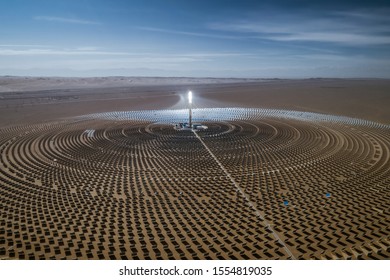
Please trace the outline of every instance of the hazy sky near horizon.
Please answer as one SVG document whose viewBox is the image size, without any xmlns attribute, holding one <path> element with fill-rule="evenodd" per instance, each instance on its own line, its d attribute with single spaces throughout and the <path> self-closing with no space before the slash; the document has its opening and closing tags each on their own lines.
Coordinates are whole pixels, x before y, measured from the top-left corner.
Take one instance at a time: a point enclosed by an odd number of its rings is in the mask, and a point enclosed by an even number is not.
<svg viewBox="0 0 390 280">
<path fill-rule="evenodd" d="M 320 77 L 367 77 L 390 78 L 390 1 L 333 1 L 301 1 L 297 0 L 267 1 L 234 1 L 210 0 L 206 1 L 152 0 L 14 0 L 10 1 L 0 0 L 0 75 L 99 76 L 125 75 L 146 76 L 159 76 L 268 77 L 295 78 Z"/>
</svg>

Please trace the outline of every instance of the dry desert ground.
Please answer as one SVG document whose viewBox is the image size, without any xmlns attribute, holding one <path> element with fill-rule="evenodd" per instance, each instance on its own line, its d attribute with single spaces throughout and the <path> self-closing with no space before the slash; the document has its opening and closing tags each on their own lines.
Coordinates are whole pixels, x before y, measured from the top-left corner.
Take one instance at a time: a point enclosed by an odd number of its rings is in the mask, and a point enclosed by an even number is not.
<svg viewBox="0 0 390 280">
<path fill-rule="evenodd" d="M 390 81 L 377 79 L 309 79 L 303 80 L 253 79 L 137 78 L 131 77 L 77 78 L 0 77 L 0 259 L 390 259 Z M 175 130 L 174 124 L 188 119 L 187 90 L 194 92 L 193 113 L 194 121 L 208 126 L 206 130 Z"/>
</svg>

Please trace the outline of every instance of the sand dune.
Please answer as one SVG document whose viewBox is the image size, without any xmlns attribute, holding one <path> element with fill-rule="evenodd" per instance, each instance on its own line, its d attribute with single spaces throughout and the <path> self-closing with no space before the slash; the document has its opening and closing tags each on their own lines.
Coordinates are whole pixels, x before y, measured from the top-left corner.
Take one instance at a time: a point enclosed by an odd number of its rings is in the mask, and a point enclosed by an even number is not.
<svg viewBox="0 0 390 280">
<path fill-rule="evenodd" d="M 130 87 L 137 86 L 170 85 L 186 85 L 209 84 L 237 83 L 258 82 L 264 81 L 261 79 L 228 78 L 198 78 L 174 77 L 170 78 L 160 77 L 99 77 L 77 78 L 51 77 L 8 77 L 0 77 L 0 92 L 37 91 L 59 89 L 74 89 L 97 88 Z"/>
</svg>

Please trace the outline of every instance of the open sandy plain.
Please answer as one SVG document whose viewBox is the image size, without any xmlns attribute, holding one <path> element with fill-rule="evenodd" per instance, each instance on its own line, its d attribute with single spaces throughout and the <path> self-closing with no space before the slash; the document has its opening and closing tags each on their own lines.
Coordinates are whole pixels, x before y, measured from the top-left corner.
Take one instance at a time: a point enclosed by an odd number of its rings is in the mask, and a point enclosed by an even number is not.
<svg viewBox="0 0 390 280">
<path fill-rule="evenodd" d="M 318 79 L 298 80 L 150 78 L 58 78 L 2 77 L 0 83 L 0 259 L 390 259 L 390 253 L 390 95 L 390 80 L 362 80 Z M 206 131 L 176 131 L 172 125 L 187 118 L 186 92 L 190 89 L 194 92 L 194 119 L 209 126 Z"/>
</svg>

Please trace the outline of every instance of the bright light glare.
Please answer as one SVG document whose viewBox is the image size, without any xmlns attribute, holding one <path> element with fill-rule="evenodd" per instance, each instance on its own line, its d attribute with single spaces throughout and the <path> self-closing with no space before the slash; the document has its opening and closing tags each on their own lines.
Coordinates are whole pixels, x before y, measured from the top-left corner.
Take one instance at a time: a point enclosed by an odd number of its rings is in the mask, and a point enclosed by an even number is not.
<svg viewBox="0 0 390 280">
<path fill-rule="evenodd" d="M 192 93 L 190 90 L 188 93 L 188 98 L 190 105 L 192 102 Z"/>
</svg>

